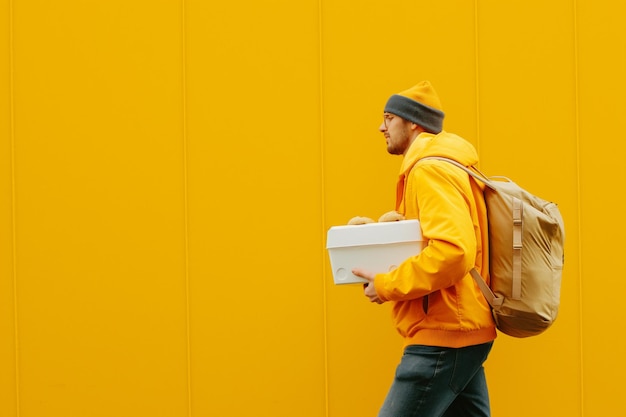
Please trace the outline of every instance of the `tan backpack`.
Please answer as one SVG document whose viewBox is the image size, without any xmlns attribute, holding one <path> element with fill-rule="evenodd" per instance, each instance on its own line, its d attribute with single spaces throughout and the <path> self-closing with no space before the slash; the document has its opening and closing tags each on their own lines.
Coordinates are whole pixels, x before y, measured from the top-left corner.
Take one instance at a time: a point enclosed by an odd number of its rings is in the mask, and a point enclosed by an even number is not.
<svg viewBox="0 0 626 417">
<path fill-rule="evenodd" d="M 488 178 L 474 167 L 468 168 L 454 160 L 441 157 L 428 157 L 421 160 L 436 159 L 448 162 L 462 169 L 475 179 L 485 184 L 484 194 L 487 208 L 489 235 L 490 265 L 490 285 L 488 286 L 475 268 L 470 271 L 492 309 L 497 328 L 503 333 L 516 337 L 525 337 L 537 335 L 549 328 L 557 317 L 560 300 L 560 292 L 564 253 L 564 223 L 557 205 L 533 195 L 505 177 L 496 177 Z"/>
</svg>

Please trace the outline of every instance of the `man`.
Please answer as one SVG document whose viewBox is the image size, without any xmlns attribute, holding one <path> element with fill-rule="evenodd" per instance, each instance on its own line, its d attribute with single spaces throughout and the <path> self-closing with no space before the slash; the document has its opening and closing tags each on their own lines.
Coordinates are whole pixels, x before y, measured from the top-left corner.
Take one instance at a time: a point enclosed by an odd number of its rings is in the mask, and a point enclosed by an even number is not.
<svg viewBox="0 0 626 417">
<path fill-rule="evenodd" d="M 408 219 L 418 219 L 427 244 L 419 254 L 406 260 L 391 272 L 379 274 L 356 268 L 352 273 L 368 280 L 363 291 L 372 303 L 392 302 L 394 324 L 405 341 L 404 353 L 387 397 L 378 417 L 490 416 L 489 399 L 483 364 L 489 354 L 496 332 L 491 310 L 469 272 L 474 267 L 488 280 L 488 244 L 486 211 L 482 185 L 470 178 L 467 173 L 445 161 L 420 159 L 431 156 L 441 156 L 453 159 L 467 166 L 474 166 L 478 161 L 476 149 L 465 139 L 442 130 L 444 115 L 439 98 L 429 82 L 425 81 L 405 91 L 391 96 L 385 105 L 383 121 L 379 129 L 386 139 L 387 151 L 391 154 L 404 156 L 397 185 L 396 210 Z"/>
</svg>

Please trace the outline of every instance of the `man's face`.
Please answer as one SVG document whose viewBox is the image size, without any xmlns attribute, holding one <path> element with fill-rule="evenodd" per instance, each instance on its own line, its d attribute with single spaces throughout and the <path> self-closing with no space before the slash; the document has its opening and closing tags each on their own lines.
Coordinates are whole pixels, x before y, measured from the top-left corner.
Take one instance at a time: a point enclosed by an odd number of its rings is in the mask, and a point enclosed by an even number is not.
<svg viewBox="0 0 626 417">
<path fill-rule="evenodd" d="M 379 130 L 386 138 L 387 150 L 391 155 L 404 155 L 412 142 L 413 137 L 413 133 L 411 129 L 411 123 L 394 114 L 388 113 L 384 113 L 383 118 L 383 123 L 380 125 Z"/>
</svg>

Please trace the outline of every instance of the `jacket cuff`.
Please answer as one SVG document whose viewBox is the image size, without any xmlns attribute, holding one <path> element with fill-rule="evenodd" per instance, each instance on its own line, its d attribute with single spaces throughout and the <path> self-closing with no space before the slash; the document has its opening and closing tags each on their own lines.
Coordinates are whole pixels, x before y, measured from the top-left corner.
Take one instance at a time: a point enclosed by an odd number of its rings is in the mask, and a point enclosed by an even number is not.
<svg viewBox="0 0 626 417">
<path fill-rule="evenodd" d="M 385 282 L 386 274 L 378 274 L 375 276 L 374 283 L 374 287 L 378 296 L 381 300 L 386 302 L 390 301 L 385 295 Z"/>
</svg>

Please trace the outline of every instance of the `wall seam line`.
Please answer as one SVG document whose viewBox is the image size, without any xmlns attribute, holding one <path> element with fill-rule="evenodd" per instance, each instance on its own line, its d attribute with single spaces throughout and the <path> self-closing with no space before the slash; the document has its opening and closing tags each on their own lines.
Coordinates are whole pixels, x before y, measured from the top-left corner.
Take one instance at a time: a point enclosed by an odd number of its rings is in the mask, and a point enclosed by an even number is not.
<svg viewBox="0 0 626 417">
<path fill-rule="evenodd" d="M 475 110 L 476 118 L 476 137 L 477 151 L 480 157 L 481 153 L 480 121 L 479 104 L 480 104 L 479 93 L 479 49 L 478 26 L 478 0 L 474 0 L 474 31 L 475 53 L 475 100 L 476 112 Z M 479 162 L 481 159 L 479 156 Z"/>
<path fill-rule="evenodd" d="M 319 99 L 319 118 L 320 140 L 320 205 L 321 225 L 325 224 L 325 190 L 324 157 L 325 148 L 324 135 L 323 80 L 323 43 L 322 6 L 323 0 L 318 0 L 318 41 L 319 45 L 318 50 L 319 91 L 318 95 Z M 326 270 L 322 261 L 322 303 L 323 334 L 324 386 L 324 402 L 325 416 L 329 417 L 329 379 L 328 356 L 328 301 L 326 287 L 327 277 Z M 325 241 L 324 227 L 321 227 L 321 242 Z M 325 258 L 325 248 L 322 244 L 321 252 L 323 261 Z"/>
<path fill-rule="evenodd" d="M 577 225 L 579 237 L 578 242 L 578 253 L 582 255 L 582 218 L 580 156 L 580 103 L 579 80 L 579 65 L 578 12 L 578 4 L 577 0 L 573 0 L 574 63 L 574 74 L 575 130 L 576 152 L 576 172 L 577 204 L 578 214 Z M 584 370 L 583 327 L 583 276 L 582 257 L 578 256 L 579 290 L 579 317 L 580 381 L 580 404 L 581 416 L 585 416 L 584 401 Z"/>
<path fill-rule="evenodd" d="M 186 73 L 187 69 L 186 62 L 187 57 L 186 40 L 186 0 L 181 0 L 181 7 L 181 85 L 182 90 L 181 94 L 182 108 L 182 130 L 183 152 L 183 195 L 184 205 L 183 209 L 184 233 L 184 270 L 185 292 L 186 347 L 187 385 L 187 413 L 189 417 L 192 417 L 192 392 L 191 369 L 191 350 L 190 299 L 189 258 L 189 225 L 188 202 L 188 153 L 187 120 L 187 84 Z"/>
<path fill-rule="evenodd" d="M 13 279 L 13 287 L 14 309 L 15 365 L 16 415 L 20 417 L 19 366 L 19 342 L 18 319 L 18 301 L 17 278 L 17 251 L 16 244 L 17 240 L 16 235 L 17 231 L 16 220 L 16 191 L 15 158 L 15 111 L 14 107 L 15 103 L 14 96 L 14 1 L 10 0 L 9 5 L 9 56 L 10 66 L 9 70 L 10 82 L 10 133 L 11 137 L 10 141 L 11 145 L 11 193 L 12 257 L 13 265 L 12 269 Z"/>
<path fill-rule="evenodd" d="M 21 416 L 20 403 L 20 393 L 19 344 L 18 315 L 17 263 L 17 232 L 16 219 L 17 215 L 16 202 L 16 172 L 15 168 L 16 162 L 15 149 L 16 145 L 15 132 L 15 113 L 14 58 L 14 0 L 9 0 L 9 83 L 10 133 L 11 189 L 11 214 L 12 264 L 13 295 L 14 331 L 15 385 L 15 408 L 17 417 Z"/>
</svg>

